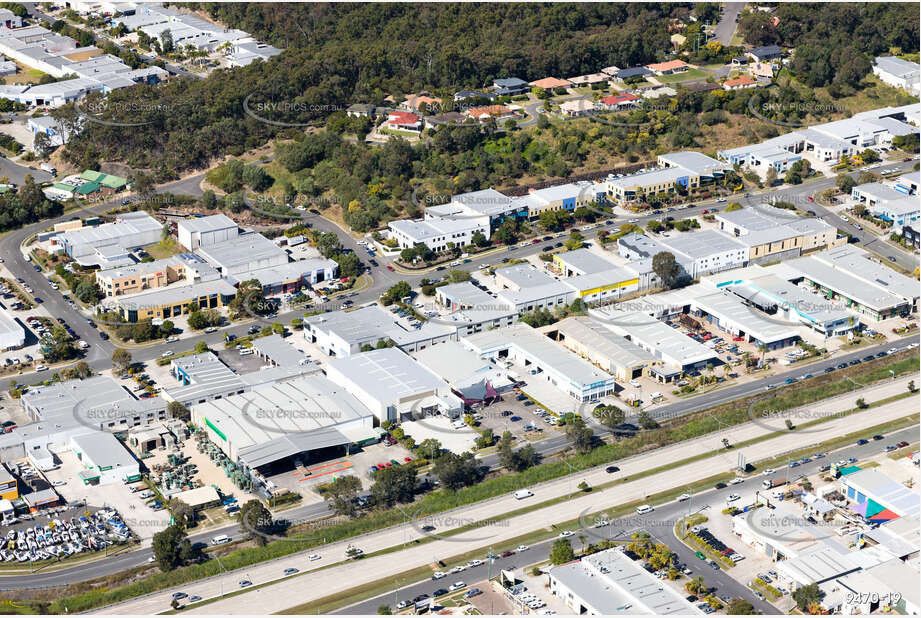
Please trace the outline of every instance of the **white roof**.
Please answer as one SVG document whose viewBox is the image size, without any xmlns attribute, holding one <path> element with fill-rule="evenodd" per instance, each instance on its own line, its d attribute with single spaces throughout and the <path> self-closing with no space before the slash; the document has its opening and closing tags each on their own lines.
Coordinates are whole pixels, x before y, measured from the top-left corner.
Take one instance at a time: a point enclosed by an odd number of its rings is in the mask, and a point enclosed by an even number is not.
<svg viewBox="0 0 921 618">
<path fill-rule="evenodd" d="M 670 327 L 646 313 L 637 311 L 617 311 L 617 304 L 613 306 L 590 310 L 590 315 L 598 317 L 600 321 L 617 334 L 630 337 L 632 341 L 651 352 L 656 359 L 672 361 L 683 367 L 708 361 L 719 357 L 715 351 L 689 338 L 676 329 Z"/>
<path fill-rule="evenodd" d="M 230 228 L 238 226 L 235 222 L 224 214 L 216 214 L 214 215 L 191 219 L 184 219 L 177 222 L 177 226 L 182 229 L 192 232 L 204 232 Z"/>
<path fill-rule="evenodd" d="M 652 354 L 622 336 L 616 334 L 609 329 L 591 318 L 578 316 L 567 318 L 549 327 L 564 334 L 565 340 L 572 339 L 587 347 L 595 349 L 620 367 L 627 368 L 652 360 Z"/>
<path fill-rule="evenodd" d="M 586 248 L 555 254 L 555 258 L 567 266 L 572 269 L 581 271 L 585 274 L 597 272 L 613 268 L 614 264 L 591 250 Z"/>
<path fill-rule="evenodd" d="M 100 468 L 109 466 L 115 468 L 137 465 L 137 461 L 124 446 L 111 432 L 97 431 L 71 437 L 73 441 L 83 455 L 89 458 L 94 464 Z"/>
<path fill-rule="evenodd" d="M 211 262 L 225 269 L 229 269 L 261 260 L 276 259 L 280 261 L 283 257 L 286 263 L 288 259 L 286 252 L 273 242 L 259 233 L 240 234 L 240 235 L 228 240 L 199 248 L 198 252 Z"/>
<path fill-rule="evenodd" d="M 343 375 L 354 385 L 358 385 L 377 400 L 383 402 L 392 402 L 435 391 L 446 394 L 451 388 L 433 373 L 406 354 L 397 348 L 385 348 L 353 355 L 347 358 L 335 358 L 329 361 L 329 366 Z"/>
</svg>

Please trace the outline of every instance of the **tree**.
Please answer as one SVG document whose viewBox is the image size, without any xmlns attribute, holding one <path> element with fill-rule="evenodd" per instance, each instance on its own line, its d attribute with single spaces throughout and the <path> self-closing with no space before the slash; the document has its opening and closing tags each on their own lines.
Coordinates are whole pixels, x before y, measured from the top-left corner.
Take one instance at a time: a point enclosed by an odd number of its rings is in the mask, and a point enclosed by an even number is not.
<svg viewBox="0 0 921 618">
<path fill-rule="evenodd" d="M 730 600 L 727 610 L 729 615 L 753 615 L 757 613 L 752 604 L 746 600 L 738 597 Z"/>
<path fill-rule="evenodd" d="M 869 407 L 867 403 L 864 398 L 858 398 L 855 403 L 856 403 L 856 407 L 859 409 L 865 409 Z"/>
<path fill-rule="evenodd" d="M 168 54 L 172 53 L 175 49 L 174 39 L 173 38 L 170 29 L 166 29 L 162 31 L 159 38 L 160 48 L 163 54 Z"/>
<path fill-rule="evenodd" d="M 741 203 L 734 201 L 728 204 L 724 211 L 725 212 L 730 212 L 739 210 L 743 209 Z M 776 170 L 775 175 L 776 177 Z"/>
<path fill-rule="evenodd" d="M 158 328 L 160 335 L 165 337 L 170 335 L 175 329 L 174 323 L 170 320 L 164 320 L 162 324 Z"/>
<path fill-rule="evenodd" d="M 93 281 L 85 280 L 79 283 L 74 291 L 75 296 L 84 303 L 89 304 L 95 303 L 102 296 L 97 286 Z"/>
<path fill-rule="evenodd" d="M 168 507 L 175 521 L 184 526 L 194 522 L 195 518 L 195 511 L 188 504 L 177 498 L 171 498 L 168 503 Z"/>
<path fill-rule="evenodd" d="M 638 418 L 638 422 L 643 429 L 648 430 L 654 429 L 659 427 L 659 424 L 649 415 L 648 411 L 644 410 L 640 413 Z"/>
<path fill-rule="evenodd" d="M 381 303 L 385 306 L 389 306 L 405 297 L 411 296 L 412 292 L 409 282 L 401 281 L 391 287 L 380 297 Z"/>
<path fill-rule="evenodd" d="M 836 180 L 836 186 L 843 194 L 850 195 L 856 184 L 855 180 L 850 175 L 842 173 L 837 175 Z"/>
<path fill-rule="evenodd" d="M 774 166 L 770 166 L 765 174 L 766 182 L 767 186 L 772 186 L 776 183 L 778 176 L 777 170 Z"/>
<path fill-rule="evenodd" d="M 494 444 L 496 440 L 492 428 L 485 428 L 475 442 L 477 450 L 478 449 L 488 448 Z"/>
<path fill-rule="evenodd" d="M 217 202 L 215 194 L 213 190 L 209 189 L 203 191 L 201 198 L 201 204 L 204 209 L 210 210 L 214 210 L 217 206 Z"/>
<path fill-rule="evenodd" d="M 664 251 L 656 254 L 653 258 L 652 267 L 654 272 L 662 284 L 666 288 L 671 288 L 677 283 L 681 273 L 681 268 L 672 253 Z"/>
<path fill-rule="evenodd" d="M 577 230 L 572 230 L 568 239 L 563 243 L 568 251 L 573 251 L 582 248 L 584 245 L 584 236 Z"/>
<path fill-rule="evenodd" d="M 191 415 L 188 408 L 180 402 L 176 401 L 170 401 L 167 406 L 167 412 L 171 418 L 179 419 L 185 422 L 189 422 L 191 419 Z"/>
<path fill-rule="evenodd" d="M 573 561 L 575 558 L 575 554 L 569 539 L 562 538 L 557 540 L 553 543 L 549 557 L 552 564 L 555 565 L 561 565 Z"/>
<path fill-rule="evenodd" d="M 572 415 L 564 427 L 566 436 L 572 443 L 574 448 L 580 453 L 586 453 L 592 449 L 594 436 L 592 431 L 586 424 L 583 418 L 577 415 Z"/>
<path fill-rule="evenodd" d="M 180 548 L 183 540 L 187 540 L 184 530 L 182 526 L 174 523 L 163 530 L 154 534 L 152 541 L 152 551 L 160 569 L 164 572 L 169 572 L 181 565 Z"/>
<path fill-rule="evenodd" d="M 389 605 L 385 604 L 381 604 L 377 609 L 377 615 L 392 615 L 392 611 Z"/>
<path fill-rule="evenodd" d="M 256 499 L 251 499 L 242 505 L 240 512 L 240 519 L 242 527 L 252 533 L 255 542 L 259 545 L 265 545 L 267 541 L 267 536 L 274 527 L 275 523 L 271 514 L 262 503 L 262 502 Z"/>
<path fill-rule="evenodd" d="M 593 417 L 609 429 L 613 429 L 624 422 L 625 418 L 625 414 L 623 410 L 613 405 L 597 405 L 592 412 Z"/>
<path fill-rule="evenodd" d="M 45 158 L 54 150 L 54 146 L 51 141 L 47 133 L 40 131 L 35 134 L 33 141 L 33 149 L 39 158 Z"/>
<path fill-rule="evenodd" d="M 338 476 L 333 482 L 328 485 L 327 492 L 327 500 L 331 509 L 338 514 L 351 517 L 355 514 L 356 510 L 354 501 L 362 487 L 362 483 L 358 477 L 352 475 Z"/>
<path fill-rule="evenodd" d="M 196 354 L 200 354 L 210 351 L 207 343 L 203 341 L 200 341 L 195 344 L 194 351 Z"/>
<path fill-rule="evenodd" d="M 486 237 L 480 230 L 474 233 L 471 239 L 472 243 L 478 247 L 485 247 L 489 245 L 489 241 Z"/>
<path fill-rule="evenodd" d="M 130 352 L 122 348 L 115 348 L 112 353 L 111 360 L 113 364 L 113 368 L 116 373 L 123 373 L 128 370 L 132 363 L 132 358 Z"/>
<path fill-rule="evenodd" d="M 476 483 L 480 478 L 479 466 L 475 459 L 473 454 L 468 451 L 459 456 L 448 450 L 440 456 L 434 462 L 433 471 L 440 481 L 443 487 L 452 491 Z"/>
<path fill-rule="evenodd" d="M 692 594 L 698 594 L 698 595 L 707 590 L 704 580 L 703 576 L 696 576 L 685 584 L 685 587 L 688 592 Z"/>
<path fill-rule="evenodd" d="M 806 608 L 814 603 L 818 603 L 821 599 L 821 593 L 818 584 L 813 583 L 809 585 L 798 587 L 793 593 L 793 598 L 796 603 L 798 608 L 802 611 L 806 610 Z"/>
<path fill-rule="evenodd" d="M 383 469 L 374 474 L 374 483 L 371 488 L 371 493 L 375 497 L 376 503 L 390 508 L 396 503 L 405 503 L 412 502 L 416 491 L 417 483 L 417 468 L 413 465 L 402 465 Z"/>
<path fill-rule="evenodd" d="M 421 455 L 430 459 L 434 459 L 441 454 L 443 448 L 440 442 L 434 438 L 426 438 L 417 445 L 416 449 Z"/>
</svg>

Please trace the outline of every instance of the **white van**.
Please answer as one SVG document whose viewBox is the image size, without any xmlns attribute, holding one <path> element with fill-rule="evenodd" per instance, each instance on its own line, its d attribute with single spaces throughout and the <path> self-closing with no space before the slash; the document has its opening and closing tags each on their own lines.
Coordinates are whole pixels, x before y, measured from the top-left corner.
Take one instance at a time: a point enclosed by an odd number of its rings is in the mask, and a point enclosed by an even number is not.
<svg viewBox="0 0 921 618">
<path fill-rule="evenodd" d="M 468 425 L 462 420 L 455 420 L 452 424 L 453 428 L 456 429 L 461 430 L 459 429 L 464 429 Z"/>
<path fill-rule="evenodd" d="M 239 352 L 239 355 L 243 356 L 247 355 L 251 355 L 255 353 L 255 350 L 252 348 L 241 348 Z"/>
<path fill-rule="evenodd" d="M 211 540 L 211 544 L 216 546 L 217 545 L 225 544 L 231 542 L 231 537 L 227 535 L 223 534 L 212 538 Z"/>
<path fill-rule="evenodd" d="M 534 495 L 530 490 L 524 489 L 523 490 L 519 490 L 514 493 L 514 497 L 518 500 L 524 499 L 530 497 Z"/>
<path fill-rule="evenodd" d="M 649 505 L 642 505 L 636 508 L 637 515 L 638 514 L 643 515 L 651 512 L 655 509 Z"/>
</svg>

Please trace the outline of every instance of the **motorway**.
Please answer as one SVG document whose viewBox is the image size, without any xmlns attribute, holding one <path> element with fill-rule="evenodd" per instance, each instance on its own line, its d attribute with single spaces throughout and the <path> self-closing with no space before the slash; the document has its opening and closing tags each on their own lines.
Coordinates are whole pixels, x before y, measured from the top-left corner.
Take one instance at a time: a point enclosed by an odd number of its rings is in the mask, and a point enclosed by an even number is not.
<svg viewBox="0 0 921 618">
<path fill-rule="evenodd" d="M 574 478 L 560 478 L 530 487 L 538 502 L 527 511 L 502 517 L 527 505 L 506 494 L 417 521 L 409 509 L 405 523 L 354 538 L 335 542 L 266 563 L 256 564 L 204 580 L 165 590 L 100 609 L 98 613 L 145 614 L 160 612 L 177 589 L 210 600 L 236 588 L 239 578 L 270 585 L 243 595 L 188 610 L 193 613 L 270 613 L 290 608 L 293 599 L 304 603 L 335 594 L 345 594 L 352 588 L 443 561 L 450 566 L 458 555 L 491 547 L 497 549 L 516 545 L 521 534 L 547 529 L 553 524 L 591 517 L 592 513 L 630 503 L 650 502 L 650 496 L 680 488 L 698 486 L 715 475 L 727 473 L 736 465 L 737 451 L 722 449 L 721 438 L 727 435 L 733 444 L 760 436 L 762 441 L 739 448 L 751 463 L 800 448 L 809 448 L 830 439 L 905 417 L 912 410 L 901 400 L 877 406 L 870 412 L 840 417 L 839 412 L 853 407 L 853 398 L 846 397 L 824 404 L 819 412 L 830 419 L 812 428 L 775 435 L 775 430 L 755 422 L 618 461 L 620 470 L 610 475 L 603 466 L 581 472 Z M 908 377 L 880 385 L 861 393 L 871 402 L 905 391 Z M 342 559 L 349 544 L 355 544 L 367 554 L 360 570 Z M 286 566 L 310 572 L 311 588 L 305 589 L 301 580 L 281 577 Z M 579 493 L 573 484 L 582 479 L 596 489 L 590 493 Z M 676 462 L 671 468 L 648 473 L 664 460 Z M 453 535 L 445 533 L 465 524 L 479 524 Z M 437 528 L 433 533 L 422 530 L 419 524 L 430 522 Z M 307 562 L 304 555 L 317 552 L 320 560 Z M 809 408 L 803 412 L 804 418 L 812 417 Z M 616 485 L 601 488 L 604 484 L 620 480 Z M 429 542 L 417 544 L 423 538 Z"/>
<path fill-rule="evenodd" d="M 656 508 L 652 517 L 663 525 L 637 525 L 637 517 L 631 516 L 611 521 L 610 525 L 599 529 L 587 528 L 582 532 L 589 537 L 587 543 L 596 543 L 603 539 L 618 541 L 630 540 L 632 533 L 646 531 L 657 541 L 666 544 L 678 555 L 679 561 L 684 563 L 693 571 L 692 578 L 701 575 L 708 586 L 714 588 L 717 596 L 728 598 L 746 598 L 764 615 L 778 614 L 778 608 L 756 598 L 746 586 L 736 580 L 724 569 L 717 571 L 703 565 L 687 547 L 673 535 L 673 525 L 690 513 L 702 512 L 717 516 L 724 506 L 721 497 L 728 489 L 718 490 L 712 489 L 692 495 L 692 500 L 684 502 L 672 501 Z M 445 580 L 437 583 L 428 579 L 399 587 L 395 590 L 343 608 L 331 613 L 348 615 L 363 614 L 375 614 L 380 605 L 395 607 L 395 601 L 411 599 L 421 594 L 428 594 L 457 580 L 465 581 L 469 588 L 479 584 L 502 569 L 520 569 L 549 560 L 550 547 L 556 538 L 530 545 L 527 552 L 504 558 L 496 558 L 491 565 L 469 568 L 462 573 L 448 576 Z M 864 446 L 853 445 L 828 454 L 825 458 L 801 466 L 799 474 L 807 476 L 817 473 L 822 463 L 852 457 L 860 459 L 879 453 L 881 443 L 872 441 Z M 749 477 L 744 482 L 731 487 L 733 492 L 743 494 L 744 490 L 754 491 L 764 479 L 787 473 L 784 469 L 771 476 L 758 475 Z M 917 440 L 917 428 L 907 428 L 888 435 L 886 443 Z M 573 549 L 579 550 L 579 542 L 572 536 Z M 534 592 L 540 596 L 550 594 L 545 590 Z"/>
</svg>

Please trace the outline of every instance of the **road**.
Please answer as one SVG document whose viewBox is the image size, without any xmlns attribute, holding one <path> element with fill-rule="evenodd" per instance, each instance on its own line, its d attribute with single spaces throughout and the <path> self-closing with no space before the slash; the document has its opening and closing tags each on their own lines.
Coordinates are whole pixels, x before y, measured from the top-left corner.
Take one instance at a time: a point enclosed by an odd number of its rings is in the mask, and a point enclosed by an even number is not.
<svg viewBox="0 0 921 618">
<path fill-rule="evenodd" d="M 597 490 L 587 494 L 575 494 L 567 500 L 497 520 L 501 515 L 522 507 L 522 503 L 507 495 L 455 510 L 447 525 L 436 519 L 436 530 L 427 543 L 416 544 L 412 541 L 429 535 L 412 522 L 261 564 L 106 607 L 95 612 L 110 614 L 153 614 L 168 607 L 172 593 L 178 590 L 207 599 L 221 596 L 225 592 L 237 589 L 237 582 L 244 577 L 255 584 L 271 584 L 242 595 L 189 609 L 188 613 L 216 614 L 247 613 L 271 613 L 288 609 L 294 603 L 303 603 L 336 594 L 344 594 L 358 586 L 442 561 L 452 566 L 451 557 L 492 546 L 496 549 L 516 543 L 519 536 L 529 531 L 545 529 L 554 522 L 563 522 L 590 517 L 592 513 L 636 501 L 648 501 L 649 495 L 699 483 L 715 474 L 725 473 L 735 466 L 734 451 L 726 451 L 656 473 L 636 478 L 662 461 L 659 452 L 646 453 L 619 462 L 621 470 L 613 475 L 606 473 L 604 467 L 584 472 L 584 479 Z M 903 416 L 910 412 L 904 402 L 894 402 L 874 408 L 872 413 L 852 415 L 827 421 L 810 433 L 793 433 L 765 439 L 744 451 L 751 461 L 811 445 Z M 568 496 L 574 489 L 569 479 L 557 479 L 532 488 L 538 501 Z M 346 545 L 353 543 L 368 554 L 392 550 L 362 559 L 362 569 L 343 561 Z M 438 524 L 444 525 L 445 530 L 461 525 L 457 521 L 481 523 L 474 529 L 451 536 L 438 536 Z M 309 588 L 305 588 L 302 580 L 281 577 L 287 566 L 311 571 Z M 597 489 L 601 484 L 620 477 L 624 482 L 605 489 Z M 683 447 L 708 452 L 714 447 L 708 443 Z M 307 562 L 303 555 L 314 552 L 321 554 L 319 561 Z M 657 509 L 649 521 L 661 522 L 661 512 Z M 712 436 L 703 440 L 719 445 L 719 437 Z M 893 438 L 875 445 L 876 452 Z M 772 432 L 768 429 L 763 429 L 762 436 Z M 841 407 L 854 404 L 841 401 Z"/>
<path fill-rule="evenodd" d="M 667 544 L 678 556 L 679 561 L 685 563 L 693 572 L 690 577 L 703 576 L 708 587 L 715 587 L 716 596 L 731 598 L 740 597 L 748 600 L 765 615 L 779 613 L 777 608 L 756 598 L 747 587 L 730 576 L 726 570 L 717 571 L 703 565 L 689 548 L 674 536 L 672 526 L 637 526 L 636 517 L 631 516 L 611 521 L 610 525 L 598 529 L 588 529 L 585 533 L 598 536 L 588 538 L 588 543 L 597 542 L 601 538 L 613 540 L 628 540 L 634 532 L 647 532 L 657 541 Z M 401 586 L 395 590 L 340 609 L 332 613 L 342 615 L 374 614 L 380 605 L 389 605 L 392 609 L 400 600 L 411 599 L 421 594 L 431 594 L 436 588 L 445 587 L 459 578 L 471 587 L 476 586 L 501 569 L 520 569 L 549 560 L 549 552 L 554 539 L 530 545 L 527 552 L 504 558 L 497 558 L 491 565 L 469 568 L 461 574 L 451 575 L 443 581 L 436 583 L 428 579 Z M 729 490 L 710 489 L 693 495 L 691 500 L 684 502 L 672 501 L 656 508 L 654 516 L 663 522 L 676 523 L 690 513 L 716 511 L 722 510 L 721 495 Z M 817 473 L 822 463 L 841 458 L 855 457 L 859 459 L 879 453 L 879 443 L 872 441 L 864 446 L 853 445 L 828 454 L 825 458 L 800 466 L 800 473 L 807 476 Z M 762 480 L 785 474 L 784 470 L 768 476 L 760 475 L 749 477 L 742 483 L 732 487 L 735 493 L 757 489 Z M 889 435 L 886 443 L 917 440 L 917 428 L 907 428 Z M 578 549 L 578 541 L 573 541 L 574 548 Z"/>
</svg>

